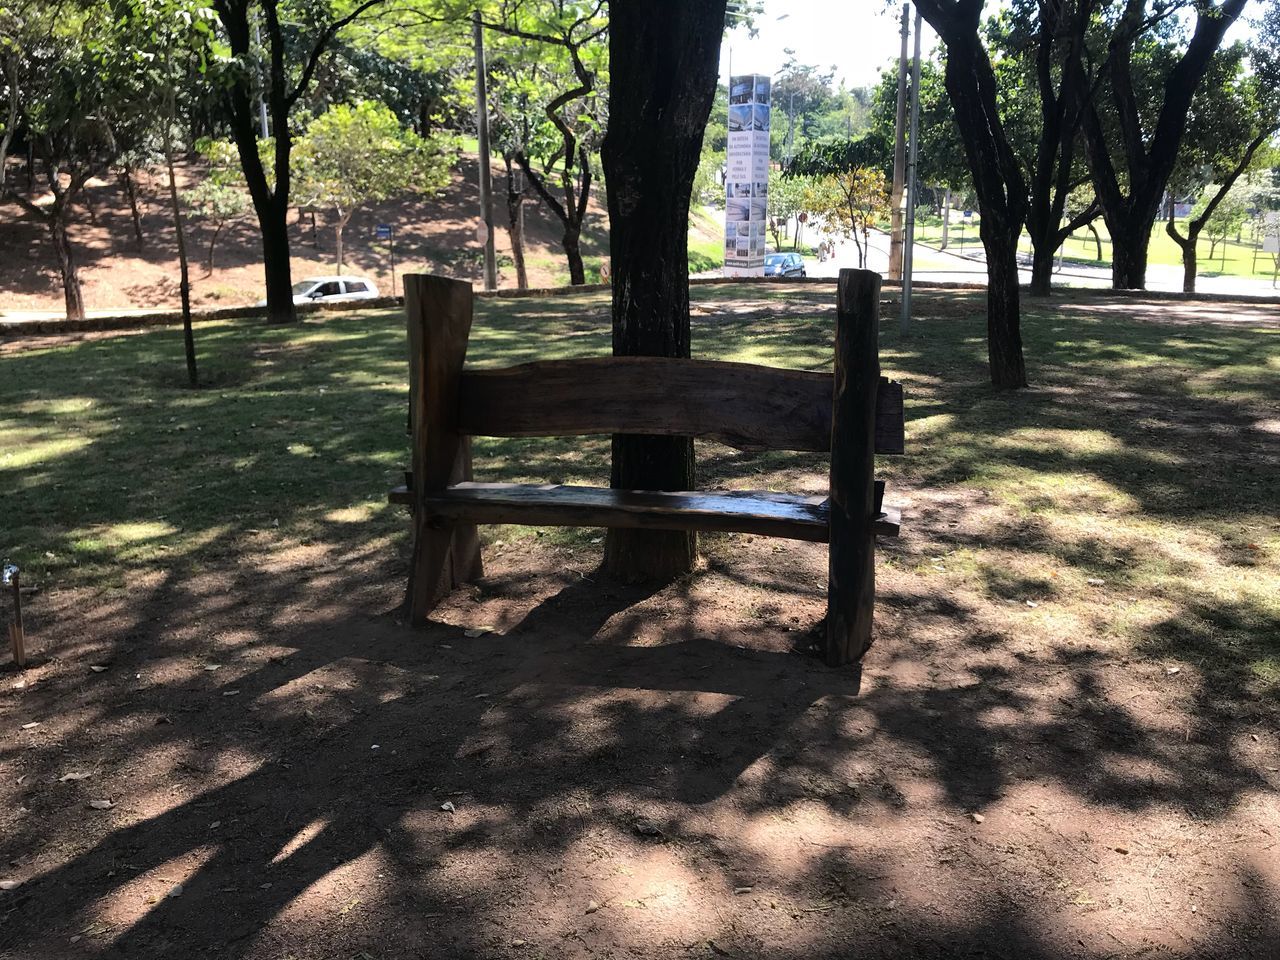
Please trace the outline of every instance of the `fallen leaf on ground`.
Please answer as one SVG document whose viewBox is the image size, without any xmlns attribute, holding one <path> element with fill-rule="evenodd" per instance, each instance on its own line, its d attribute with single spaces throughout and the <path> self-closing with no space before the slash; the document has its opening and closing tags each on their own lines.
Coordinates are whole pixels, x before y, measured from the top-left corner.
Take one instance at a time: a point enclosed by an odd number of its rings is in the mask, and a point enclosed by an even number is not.
<svg viewBox="0 0 1280 960">
<path fill-rule="evenodd" d="M 479 626 L 478 627 L 470 628 L 464 631 L 464 636 L 468 638 L 476 638 L 494 632 L 493 626 Z"/>
<path fill-rule="evenodd" d="M 37 721 L 32 721 L 22 725 L 22 729 L 27 730 L 32 729 L 39 726 L 41 722 Z"/>
<path fill-rule="evenodd" d="M 22 881 L 7 879 L 5 880 L 0 880 L 0 890 L 11 890 L 15 889 L 21 885 Z"/>
<path fill-rule="evenodd" d="M 204 668 L 205 671 L 212 672 L 220 669 L 222 665 L 214 663 L 216 664 L 207 664 Z"/>
<path fill-rule="evenodd" d="M 1104 581 L 1102 579 L 1094 578 L 1090 578 L 1086 581 L 1089 586 L 1100 586 L 1104 585 Z"/>
<path fill-rule="evenodd" d="M 1129 849 L 1124 846 L 1117 846 L 1113 848 L 1119 854 L 1126 855 L 1129 853 Z"/>
<path fill-rule="evenodd" d="M 227 690 L 222 693 L 222 696 L 226 697 L 230 697 L 239 695 L 240 691 L 238 690 Z"/>
<path fill-rule="evenodd" d="M 111 809 L 115 805 L 113 801 L 106 799 L 97 799 L 88 801 L 88 806 L 93 809 L 98 810 L 104 810 Z"/>
<path fill-rule="evenodd" d="M 754 890 L 754 886 L 741 886 L 735 887 L 734 891 L 735 895 L 741 895 L 749 893 Z"/>
<path fill-rule="evenodd" d="M 102 665 L 91 665 L 90 670 L 96 673 L 104 672 L 109 668 Z"/>
<path fill-rule="evenodd" d="M 587 914 L 591 914 L 596 912 L 600 909 L 599 905 L 596 901 L 592 900 L 588 902 L 585 912 Z"/>
<path fill-rule="evenodd" d="M 176 884 L 167 892 L 166 897 L 173 898 L 181 896 L 184 891 L 182 884 Z"/>
<path fill-rule="evenodd" d="M 454 805 L 451 801 L 446 801 L 441 805 L 440 809 L 445 812 L 453 813 L 456 809 Z"/>
<path fill-rule="evenodd" d="M 662 836 L 662 831 L 654 821 L 646 819 L 640 819 L 635 822 L 633 826 L 634 831 L 643 836 Z"/>
<path fill-rule="evenodd" d="M 984 815 L 975 812 L 970 815 L 972 820 L 976 823 L 980 824 L 983 823 L 985 819 Z"/>
<path fill-rule="evenodd" d="M 1169 675 L 1175 675 L 1180 673 L 1180 667 L 1168 667 L 1165 672 Z"/>
<path fill-rule="evenodd" d="M 58 782 L 63 782 L 78 781 L 87 779 L 92 775 L 87 772 L 70 772 L 58 778 Z"/>
</svg>

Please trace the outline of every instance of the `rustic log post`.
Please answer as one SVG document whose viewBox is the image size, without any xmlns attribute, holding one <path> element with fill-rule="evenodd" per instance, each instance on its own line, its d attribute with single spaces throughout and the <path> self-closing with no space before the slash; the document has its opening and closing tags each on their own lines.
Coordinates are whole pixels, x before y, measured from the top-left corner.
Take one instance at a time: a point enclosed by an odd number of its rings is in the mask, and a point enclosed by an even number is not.
<svg viewBox="0 0 1280 960">
<path fill-rule="evenodd" d="M 881 277 L 872 271 L 843 269 L 839 273 L 834 368 L 830 478 L 830 526 L 828 603 L 824 654 L 827 664 L 837 666 L 859 661 L 870 646 L 874 599 L 875 497 L 874 470 L 876 397 L 879 385 L 878 320 Z"/>
<path fill-rule="evenodd" d="M 412 448 L 412 488 L 414 519 L 414 540 L 407 600 L 411 624 L 422 625 L 439 598 L 460 583 L 483 575 L 480 549 L 476 526 L 428 516 L 425 503 L 429 493 L 472 478 L 470 439 L 457 433 L 458 391 L 473 314 L 473 297 L 470 283 L 427 275 L 408 275 L 404 279 L 410 366 L 410 428 Z"/>
</svg>

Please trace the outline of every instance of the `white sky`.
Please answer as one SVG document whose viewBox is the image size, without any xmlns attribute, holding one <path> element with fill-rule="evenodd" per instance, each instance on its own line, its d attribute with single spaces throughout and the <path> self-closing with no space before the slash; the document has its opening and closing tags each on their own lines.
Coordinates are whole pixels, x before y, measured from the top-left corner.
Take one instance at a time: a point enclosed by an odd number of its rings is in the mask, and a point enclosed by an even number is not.
<svg viewBox="0 0 1280 960">
<path fill-rule="evenodd" d="M 786 48 L 794 49 L 798 62 L 826 69 L 836 67 L 835 81 L 844 80 L 848 87 L 874 85 L 881 71 L 897 58 L 900 47 L 899 24 L 901 0 L 764 0 L 764 12 L 755 20 L 759 36 L 750 40 L 747 29 L 739 27 L 728 33 L 720 51 L 721 80 L 727 83 L 730 70 L 735 74 L 752 73 L 775 75 L 787 61 Z M 1253 31 L 1252 19 L 1263 9 L 1257 0 L 1248 4 L 1243 15 L 1228 32 L 1227 43 L 1247 39 Z M 926 58 L 939 41 L 927 23 L 923 24 L 922 53 Z"/>
<path fill-rule="evenodd" d="M 786 48 L 793 49 L 799 63 L 815 65 L 823 69 L 836 68 L 836 81 L 843 80 L 850 87 L 873 85 L 881 71 L 897 57 L 900 43 L 899 30 L 900 3 L 891 7 L 882 0 L 764 0 L 764 13 L 755 20 L 759 37 L 750 40 L 746 28 L 737 28 L 727 34 L 721 52 L 720 66 L 722 80 L 727 82 L 730 68 L 734 74 L 751 73 L 776 74 L 787 61 Z M 936 44 L 936 38 L 926 23 L 922 39 L 924 56 Z"/>
</svg>

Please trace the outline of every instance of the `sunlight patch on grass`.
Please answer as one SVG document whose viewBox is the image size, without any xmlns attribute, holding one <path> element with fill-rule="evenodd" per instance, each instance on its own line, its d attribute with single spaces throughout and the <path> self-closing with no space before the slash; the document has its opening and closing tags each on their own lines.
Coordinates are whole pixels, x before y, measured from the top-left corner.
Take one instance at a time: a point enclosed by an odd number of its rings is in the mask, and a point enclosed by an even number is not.
<svg viewBox="0 0 1280 960">
<path fill-rule="evenodd" d="M 93 441 L 92 437 L 63 435 L 58 437 L 42 440 L 26 439 L 7 449 L 0 445 L 0 471 L 26 469 L 43 465 L 52 460 L 68 456 L 91 445 Z M 4 437 L 0 437 L 8 447 L 8 440 Z"/>
</svg>

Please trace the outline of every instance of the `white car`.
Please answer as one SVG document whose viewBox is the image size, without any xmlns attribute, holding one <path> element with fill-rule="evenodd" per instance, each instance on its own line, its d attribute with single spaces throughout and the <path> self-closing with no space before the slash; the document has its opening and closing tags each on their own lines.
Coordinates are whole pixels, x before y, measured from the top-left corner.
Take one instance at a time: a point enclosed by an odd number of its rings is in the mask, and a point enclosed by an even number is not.
<svg viewBox="0 0 1280 960">
<path fill-rule="evenodd" d="M 304 304 L 312 302 L 339 302 L 372 299 L 379 296 L 377 288 L 373 281 L 364 277 L 344 275 L 340 276 L 325 276 L 308 278 L 295 283 L 292 288 L 294 304 Z"/>
</svg>

